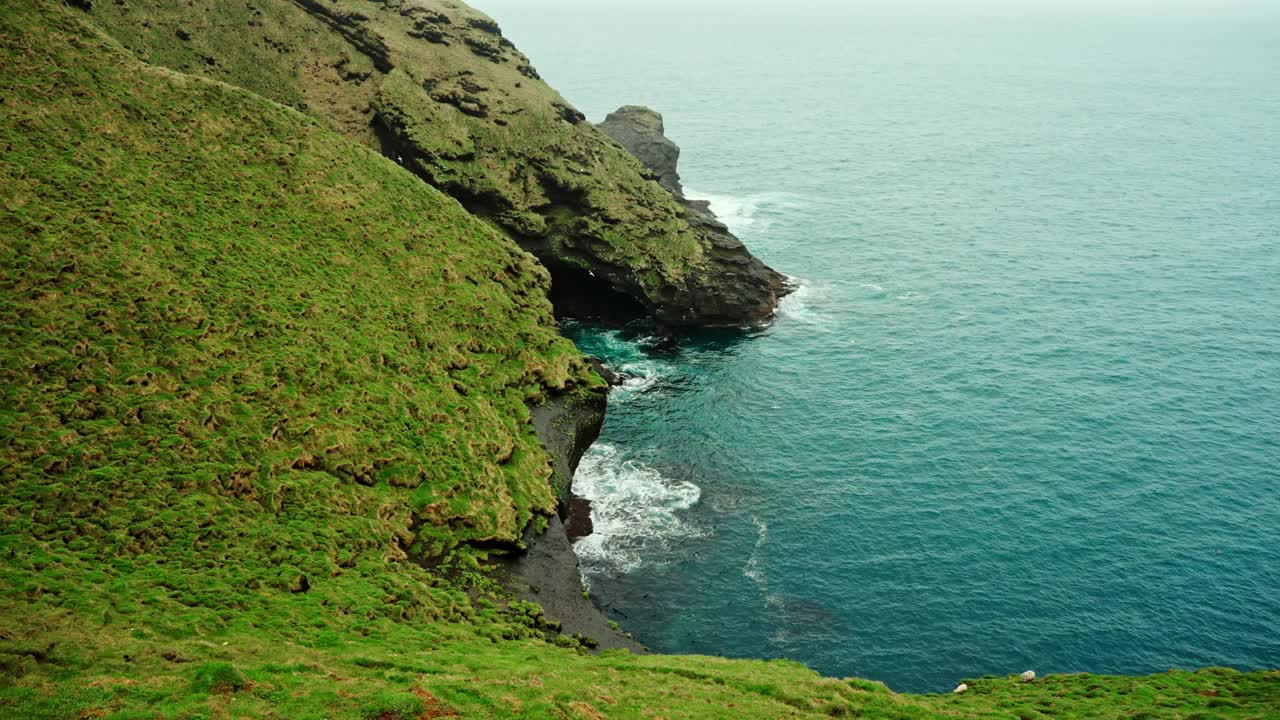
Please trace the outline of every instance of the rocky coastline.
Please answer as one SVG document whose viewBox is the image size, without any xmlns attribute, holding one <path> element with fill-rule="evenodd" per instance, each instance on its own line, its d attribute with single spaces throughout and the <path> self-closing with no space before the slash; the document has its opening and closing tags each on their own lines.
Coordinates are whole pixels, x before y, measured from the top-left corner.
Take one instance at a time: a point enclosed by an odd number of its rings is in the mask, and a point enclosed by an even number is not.
<svg viewBox="0 0 1280 720">
<path fill-rule="evenodd" d="M 496 575 L 507 590 L 519 598 L 541 604 L 547 617 L 561 625 L 563 634 L 591 639 L 597 649 L 625 648 L 638 653 L 650 652 L 605 617 L 583 588 L 573 542 L 592 533 L 590 501 L 572 492 L 573 475 L 584 453 L 599 436 L 607 410 L 607 392 L 561 395 L 530 409 L 534 427 L 552 461 L 552 488 L 557 500 L 557 515 L 549 519 L 543 532 L 538 532 L 533 522 L 526 528 L 520 543 L 524 550 L 503 560 Z M 707 202 L 686 198 L 678 171 L 679 147 L 665 135 L 662 114 L 642 106 L 625 106 L 610 114 L 598 127 L 644 165 L 648 178 L 660 184 L 683 208 L 685 219 L 725 258 L 745 268 L 747 275 L 768 286 L 768 293 L 778 298 L 790 290 L 783 276 L 753 257 L 737 237 L 717 218 Z M 556 302 L 557 314 L 607 324 L 612 318 L 591 312 L 589 304 L 580 305 Z M 623 377 L 594 356 L 588 361 L 610 388 L 621 384 Z M 733 317 L 740 311 L 731 309 L 724 315 Z M 557 299 L 553 282 L 552 298 Z"/>
<path fill-rule="evenodd" d="M 594 650 L 624 648 L 638 654 L 648 654 L 648 650 L 607 619 L 583 588 L 577 557 L 572 547 L 573 541 L 590 533 L 590 505 L 572 493 L 572 478 L 582 456 L 598 436 L 603 425 L 607 403 L 607 390 L 599 389 L 593 391 L 562 395 L 530 408 L 534 429 L 551 459 L 552 469 L 551 485 L 557 501 L 557 513 L 548 519 L 541 533 L 535 520 L 526 527 L 520 543 L 524 550 L 504 558 L 497 568 L 496 577 L 505 588 L 519 599 L 540 604 L 547 619 L 559 623 L 562 634 L 579 638 Z M 618 377 L 598 360 L 592 358 L 592 364 L 606 380 Z"/>
<path fill-rule="evenodd" d="M 596 126 L 542 80 L 529 59 L 510 42 L 493 19 L 460 3 L 272 1 L 249 9 L 250 34 L 238 17 L 201 0 L 195 13 L 210 20 L 195 24 L 191 10 L 125 3 L 82 3 L 79 12 L 128 47 L 145 54 L 149 62 L 238 86 L 299 111 L 396 163 L 535 256 L 550 277 L 549 294 L 556 317 L 611 323 L 650 322 L 665 333 L 766 322 L 787 288 L 783 277 L 751 254 L 704 206 L 685 198 L 677 175 L 678 148 L 663 135 L 661 115 L 639 108 Z M 531 547 L 515 566 L 533 568 L 531 558 L 547 548 L 565 580 L 532 582 L 543 589 L 538 602 L 559 613 L 546 588 L 572 585 L 564 615 L 586 613 L 568 537 L 588 534 L 590 510 L 571 494 L 571 472 L 603 422 L 604 397 L 590 398 L 576 390 L 530 410 L 553 465 L 552 483 L 560 511 L 544 535 L 519 541 L 509 533 L 495 544 Z M 550 571 L 529 569 L 531 579 Z M 477 283 L 479 276 L 451 280 Z M 608 627 L 602 618 L 591 627 Z"/>
<path fill-rule="evenodd" d="M 690 290 L 699 314 L 714 321 L 695 323 L 676 323 L 680 328 L 689 326 L 742 325 L 746 321 L 769 321 L 778 301 L 794 289 L 783 274 L 766 265 L 751 253 L 710 208 L 709 202 L 687 198 L 678 171 L 680 147 L 666 136 L 663 115 L 645 106 L 626 105 L 611 113 L 597 127 L 642 164 L 648 178 L 655 181 L 670 194 L 682 211 L 684 221 L 706 245 L 717 263 L 736 269 L 725 283 L 733 291 L 713 293 L 696 288 Z M 770 297 L 773 302 L 767 315 L 750 316 L 745 298 Z"/>
</svg>

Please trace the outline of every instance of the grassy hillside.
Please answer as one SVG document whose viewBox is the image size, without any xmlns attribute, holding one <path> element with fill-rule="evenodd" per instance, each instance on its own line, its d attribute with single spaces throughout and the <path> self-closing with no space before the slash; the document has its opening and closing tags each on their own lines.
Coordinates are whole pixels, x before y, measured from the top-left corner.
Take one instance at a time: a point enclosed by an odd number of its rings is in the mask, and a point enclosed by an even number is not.
<svg viewBox="0 0 1280 720">
<path fill-rule="evenodd" d="M 598 306 L 609 288 L 618 293 L 618 309 L 648 313 L 673 326 L 755 321 L 771 314 L 782 279 L 744 250 L 716 247 L 711 238 L 687 221 L 683 208 L 633 158 L 541 80 L 527 58 L 502 36 L 493 19 L 451 0 L 254 0 L 250 2 L 131 0 L 89 3 L 84 16 L 124 43 L 146 62 L 222 80 L 307 112 L 355 141 L 378 148 L 507 233 L 540 258 L 564 288 L 588 283 Z"/>
<path fill-rule="evenodd" d="M 0 340 L 0 718 L 395 720 L 430 718 L 694 718 L 861 717 L 874 718 L 1274 718 L 1280 705 L 1280 674 L 1215 670 L 1137 678 L 1054 676 L 1026 685 L 1009 678 L 977 680 L 964 696 L 898 696 L 871 682 L 824 678 L 794 663 L 585 652 L 541 618 L 537 606 L 509 600 L 481 571 L 486 554 L 459 542 L 512 538 L 526 520 L 552 508 L 548 459 L 525 422 L 528 403 L 558 392 L 590 392 L 600 383 L 553 327 L 544 271 L 504 237 L 404 171 L 307 117 L 236 88 L 143 65 L 70 12 L 38 0 L 8 0 L 0 16 Z"/>
</svg>

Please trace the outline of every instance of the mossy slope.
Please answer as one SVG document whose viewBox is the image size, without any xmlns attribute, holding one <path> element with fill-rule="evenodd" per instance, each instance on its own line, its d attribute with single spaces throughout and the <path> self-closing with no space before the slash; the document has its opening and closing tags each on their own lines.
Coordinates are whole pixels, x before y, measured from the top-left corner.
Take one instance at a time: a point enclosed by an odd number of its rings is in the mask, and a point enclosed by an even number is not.
<svg viewBox="0 0 1280 720">
<path fill-rule="evenodd" d="M 619 313 L 642 312 L 672 326 L 730 324 L 763 320 L 772 313 L 783 279 L 742 248 L 719 248 L 701 228 L 691 226 L 678 202 L 640 164 L 541 80 L 527 58 L 505 39 L 491 18 L 450 0 L 253 0 L 249 2 L 132 0 L 94 3 L 85 15 L 149 62 L 223 80 L 308 112 L 355 140 L 378 148 L 503 230 L 544 261 L 560 289 L 593 293 L 598 306 L 614 295 Z"/>
<path fill-rule="evenodd" d="M 554 391 L 585 391 L 597 381 L 553 329 L 542 270 L 505 239 L 393 165 L 298 114 L 231 87 L 144 66 L 54 4 L 9 0 L 0 15 L 0 305 L 6 319 L 0 334 L 0 718 L 160 718 L 398 719 L 451 717 L 530 718 L 1272 718 L 1280 704 L 1280 675 L 1216 670 L 1135 678 L 1054 676 L 1026 685 L 1009 678 L 976 680 L 964 696 L 907 696 L 864 681 L 823 678 L 793 662 L 581 653 L 540 620 L 538 608 L 504 598 L 476 569 L 484 553 L 464 548 L 431 569 L 405 559 L 415 515 L 422 519 L 422 542 L 437 551 L 461 541 L 508 537 L 532 513 L 551 508 L 547 460 L 525 423 L 525 403 Z"/>
<path fill-rule="evenodd" d="M 463 542 L 515 541 L 534 514 L 554 512 L 549 460 L 533 432 L 527 406 L 553 393 L 594 392 L 601 382 L 554 326 L 544 270 L 510 241 L 398 167 L 294 112 L 233 87 L 143 66 L 53 6 L 15 2 L 0 14 L 3 56 L 0 186 L 0 312 L 0 481 L 6 624 L 20 622 L 29 605 L 69 609 L 97 623 L 147 616 L 185 634 L 246 617 L 273 624 L 291 619 L 268 610 L 282 594 L 303 595 L 340 618 L 462 618 L 467 598 L 434 582 L 406 556 L 437 557 Z"/>
</svg>

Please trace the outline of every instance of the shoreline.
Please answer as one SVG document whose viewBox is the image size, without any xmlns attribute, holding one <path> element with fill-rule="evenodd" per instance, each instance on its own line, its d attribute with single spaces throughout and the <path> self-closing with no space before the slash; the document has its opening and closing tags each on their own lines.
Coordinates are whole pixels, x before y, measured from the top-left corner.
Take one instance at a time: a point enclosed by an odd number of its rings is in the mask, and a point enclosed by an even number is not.
<svg viewBox="0 0 1280 720">
<path fill-rule="evenodd" d="M 586 395 L 571 393 L 558 396 L 530 409 L 535 431 L 551 459 L 553 472 L 549 481 L 557 500 L 557 513 L 550 518 L 544 531 L 538 534 L 534 521 L 525 528 L 521 541 L 525 551 L 502 558 L 494 575 L 500 584 L 519 599 L 536 603 L 542 607 L 545 617 L 560 624 L 561 634 L 594 640 L 593 652 L 609 649 L 625 649 L 635 654 L 651 654 L 650 650 L 629 636 L 598 607 L 583 586 L 573 540 L 590 533 L 589 503 L 571 492 L 573 477 L 582 456 L 598 437 L 607 412 L 608 388 Z M 589 358 L 593 366 L 612 388 L 617 377 L 597 359 Z"/>
<path fill-rule="evenodd" d="M 557 501 L 557 512 L 540 535 L 531 522 L 520 540 L 525 550 L 502 561 L 497 577 L 503 586 L 519 598 L 542 605 L 545 616 L 561 624 L 563 634 L 588 636 L 598 641 L 597 649 L 624 648 L 645 654 L 651 652 L 606 618 L 583 587 L 574 541 L 593 532 L 590 501 L 573 493 L 573 476 L 584 453 L 598 439 L 608 408 L 608 390 L 621 384 L 624 378 L 597 358 L 588 356 L 588 361 L 607 385 L 605 391 L 586 395 L 581 392 L 562 394 L 530 409 L 536 433 L 552 460 L 553 472 L 550 482 Z M 644 106 L 624 105 L 596 126 L 636 159 L 681 208 L 686 221 L 700 237 L 705 237 L 724 256 L 754 258 L 731 230 L 716 215 L 709 202 L 686 197 L 678 171 L 680 148 L 666 136 L 662 115 Z M 591 283 L 558 293 L 553 279 L 551 299 L 558 318 L 568 315 L 610 324 L 617 321 L 618 308 L 581 294 Z M 759 263 L 762 283 L 768 286 L 769 308 L 766 316 L 757 320 L 763 325 L 775 320 L 780 299 L 797 289 L 793 279 Z M 719 316 L 736 319 L 728 324 L 704 322 L 703 327 L 744 327 L 737 319 L 745 308 L 719 307 Z M 659 316 L 652 314 L 649 320 L 658 324 L 659 332 L 672 337 Z"/>
</svg>

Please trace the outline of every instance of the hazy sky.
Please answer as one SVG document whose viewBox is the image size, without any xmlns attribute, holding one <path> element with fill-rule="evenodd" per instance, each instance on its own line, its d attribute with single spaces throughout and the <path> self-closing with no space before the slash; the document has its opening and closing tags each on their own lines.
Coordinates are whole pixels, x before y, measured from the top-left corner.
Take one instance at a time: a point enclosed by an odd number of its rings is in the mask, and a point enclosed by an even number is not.
<svg viewBox="0 0 1280 720">
<path fill-rule="evenodd" d="M 586 11 L 605 11 L 622 8 L 633 11 L 648 8 L 676 13 L 703 10 L 721 10 L 742 13 L 807 12 L 822 13 L 896 15 L 920 13 L 930 15 L 1010 15 L 1089 16 L 1220 15 L 1259 14 L 1280 18 L 1280 0 L 784 0 L 470 0 L 470 4 L 500 18 L 503 9 L 520 9 L 526 13 L 535 8 L 581 8 Z"/>
</svg>

